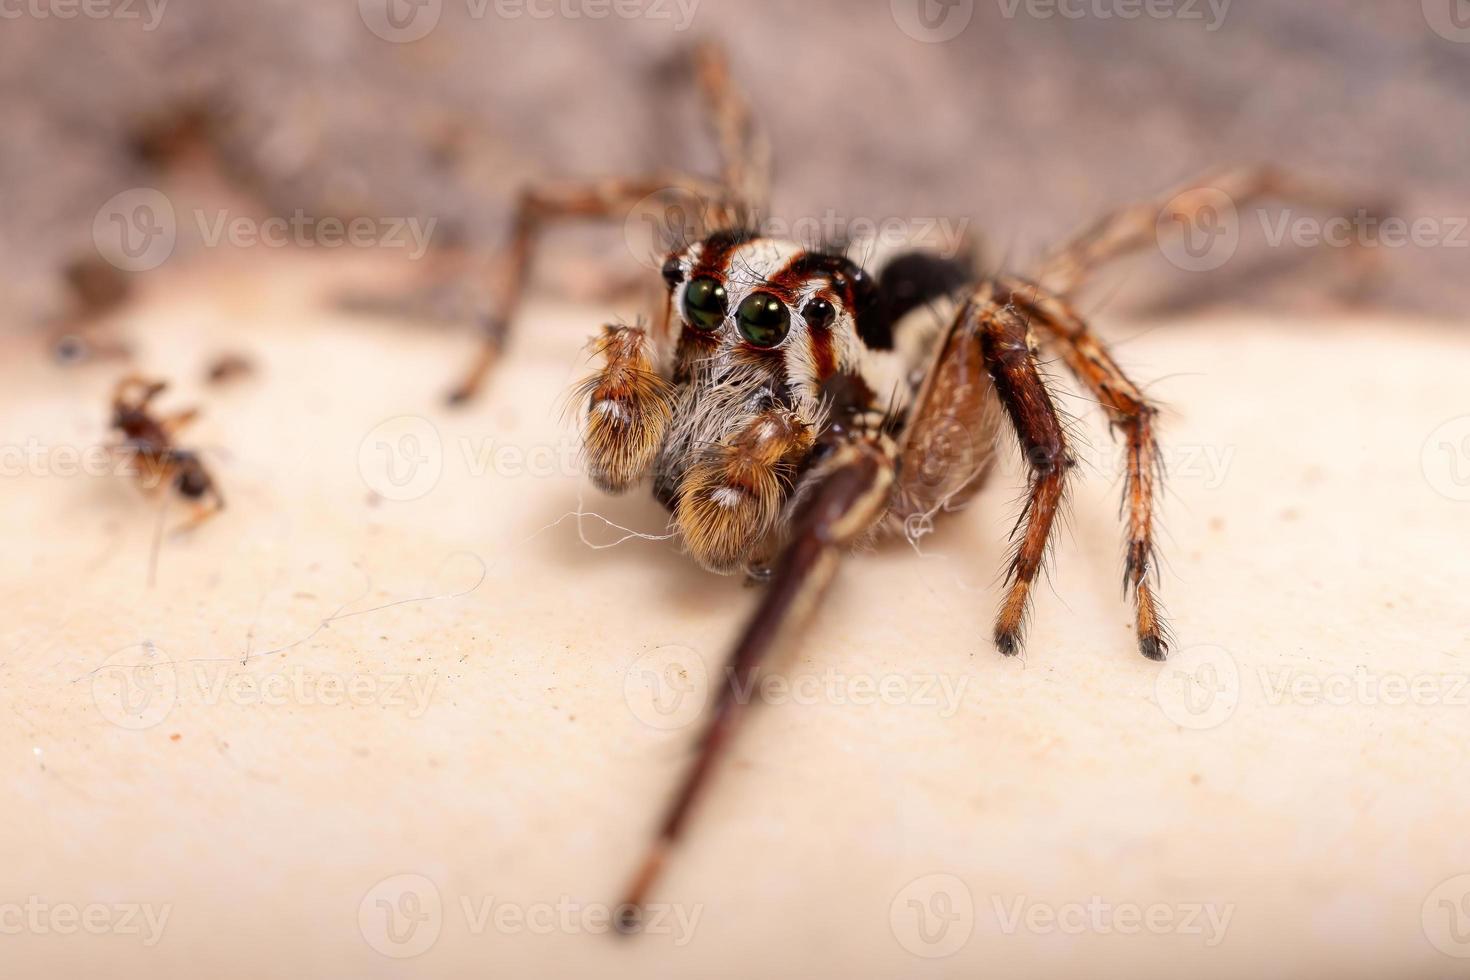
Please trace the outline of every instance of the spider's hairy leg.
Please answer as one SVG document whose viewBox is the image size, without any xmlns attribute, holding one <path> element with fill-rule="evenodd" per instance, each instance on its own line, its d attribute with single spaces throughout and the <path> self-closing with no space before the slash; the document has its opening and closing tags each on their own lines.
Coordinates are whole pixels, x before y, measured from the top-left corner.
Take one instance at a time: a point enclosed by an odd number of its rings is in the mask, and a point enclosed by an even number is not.
<svg viewBox="0 0 1470 980">
<path fill-rule="evenodd" d="M 1181 230 L 1199 225 L 1202 210 L 1211 207 L 1221 191 L 1238 207 L 1264 199 L 1292 202 L 1346 217 L 1361 211 L 1376 215 L 1387 210 L 1382 201 L 1360 201 L 1341 191 L 1328 188 L 1268 165 L 1251 165 L 1214 172 L 1155 198 L 1120 208 L 1084 228 L 1044 259 L 1034 279 L 1048 290 L 1065 297 L 1080 289 L 1102 265 L 1112 260 L 1156 245 L 1161 220 Z"/>
<path fill-rule="evenodd" d="M 618 927 L 623 932 L 637 931 L 642 903 L 659 876 L 672 846 L 680 837 L 692 807 L 747 708 L 741 693 L 748 691 L 760 662 L 782 635 L 814 607 L 834 577 L 843 551 L 868 533 L 885 516 L 895 479 L 895 447 L 885 436 L 841 443 L 804 478 L 787 546 L 776 563 L 766 592 L 741 634 L 726 668 L 726 681 L 714 702 L 694 759 L 659 828 L 657 835 L 620 908 Z"/>
<path fill-rule="evenodd" d="M 1055 519 L 1061 507 L 1067 474 L 1073 463 L 1067 449 L 1061 421 L 1049 389 L 1037 366 L 1028 325 L 1013 307 L 999 305 L 987 285 L 966 303 L 957 320 L 956 330 L 972 331 L 978 336 L 982 358 L 996 395 L 1016 434 L 1030 470 L 1026 505 L 1016 525 L 1016 546 L 1006 577 L 1007 589 L 993 630 L 997 648 L 1008 657 L 1019 653 L 1032 584 L 1042 568 Z"/>
<path fill-rule="evenodd" d="M 652 195 L 691 194 L 714 209 L 717 215 L 722 214 L 727 195 L 723 189 L 703 179 L 681 174 L 654 174 L 641 177 L 617 178 L 588 182 L 547 182 L 528 186 L 519 196 L 508 241 L 492 259 L 489 271 L 488 300 L 490 307 L 483 320 L 481 348 L 470 369 L 448 396 L 451 404 L 465 403 L 476 395 L 503 349 L 530 274 L 536 243 L 546 223 L 556 220 L 581 219 L 623 220 L 639 202 Z"/>
<path fill-rule="evenodd" d="M 710 571 L 729 572 L 740 569 L 777 522 L 795 476 L 798 463 L 811 449 L 814 438 L 813 426 L 789 409 L 775 405 L 757 413 L 728 437 L 704 450 L 682 479 L 674 520 L 692 556 Z"/>
<path fill-rule="evenodd" d="M 577 389 L 586 406 L 582 443 L 589 476 L 598 487 L 609 493 L 621 493 L 638 480 L 654 461 L 672 417 L 672 386 L 654 370 L 651 345 L 645 331 L 637 326 L 607 325 L 595 345 L 604 365 Z"/>
<path fill-rule="evenodd" d="M 1075 377 L 1092 392 L 1106 410 L 1116 431 L 1122 432 L 1126 445 L 1124 504 L 1127 516 L 1127 550 L 1125 562 L 1125 587 L 1134 593 L 1136 608 L 1136 630 L 1140 651 L 1151 660 L 1165 660 L 1169 641 L 1149 576 L 1154 564 L 1154 513 L 1162 467 L 1155 431 L 1158 410 L 1120 368 L 1101 341 L 1066 302 L 1037 290 L 1033 285 L 1010 283 L 1012 300 L 1026 309 L 1044 341 L 1055 347 Z"/>
<path fill-rule="evenodd" d="M 723 181 L 745 208 L 764 210 L 770 192 L 772 155 L 768 137 L 758 122 L 743 94 L 733 82 L 724 48 L 713 42 L 702 42 L 693 49 L 694 67 L 703 98 L 709 111 L 709 120 L 720 149 Z"/>
</svg>

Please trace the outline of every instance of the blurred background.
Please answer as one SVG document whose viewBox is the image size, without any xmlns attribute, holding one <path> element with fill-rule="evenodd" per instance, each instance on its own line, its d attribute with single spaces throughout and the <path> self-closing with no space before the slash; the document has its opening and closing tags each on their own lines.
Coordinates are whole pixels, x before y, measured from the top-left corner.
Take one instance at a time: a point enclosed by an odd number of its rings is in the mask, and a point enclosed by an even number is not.
<svg viewBox="0 0 1470 980">
<path fill-rule="evenodd" d="M 1017 267 L 1105 209 L 1149 196 L 1226 162 L 1272 161 L 1432 227 L 1431 241 L 1383 250 L 1371 292 L 1361 289 L 1361 270 L 1334 257 L 1259 247 L 1263 228 L 1243 228 L 1244 256 L 1221 275 L 1193 278 L 1146 259 L 1110 279 L 1108 310 L 1137 316 L 1200 302 L 1314 307 L 1341 299 L 1456 317 L 1469 301 L 1466 154 L 1470 131 L 1470 11 L 1462 0 L 1313 0 L 748 0 L 264 0 L 249 4 L 193 0 L 12 0 L 0 15 L 0 197 L 5 323 L 29 331 L 114 304 L 163 273 L 218 258 L 215 214 L 371 218 L 380 228 L 373 249 L 392 260 L 418 250 L 380 248 L 389 223 L 417 220 L 430 254 L 475 254 L 500 240 L 517 186 L 534 176 L 625 174 L 675 166 L 712 173 L 715 158 L 681 54 L 696 37 L 722 41 L 776 148 L 776 215 L 967 218 L 987 244 L 987 262 Z M 99 263 L 112 212 L 160 189 L 180 215 L 166 262 Z M 561 262 L 541 264 L 542 282 L 605 260 L 639 271 L 614 234 L 570 230 L 559 239 Z M 450 305 L 452 321 L 474 304 Z"/>
</svg>

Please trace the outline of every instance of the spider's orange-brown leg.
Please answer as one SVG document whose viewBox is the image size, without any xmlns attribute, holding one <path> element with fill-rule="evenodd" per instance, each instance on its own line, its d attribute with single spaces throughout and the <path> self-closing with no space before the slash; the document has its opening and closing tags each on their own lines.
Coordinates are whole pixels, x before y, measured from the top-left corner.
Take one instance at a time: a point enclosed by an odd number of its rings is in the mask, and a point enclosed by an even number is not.
<svg viewBox="0 0 1470 980">
<path fill-rule="evenodd" d="M 981 358 L 995 394 L 1017 436 L 1030 471 L 1027 503 L 1017 522 L 1015 549 L 1006 576 L 1006 591 L 994 628 L 994 642 L 1003 655 L 1019 654 L 1031 588 L 1043 564 L 1054 523 L 1062 503 L 1067 473 L 1073 463 L 1066 445 L 1062 423 L 1047 384 L 1037 366 L 1028 325 L 1015 309 L 998 302 L 991 286 L 986 285 L 969 299 L 959 313 L 952 333 L 968 332 L 978 340 Z"/>
<path fill-rule="evenodd" d="M 749 224 L 768 199 L 771 168 L 770 146 L 747 101 L 731 78 L 724 50 L 716 43 L 706 41 L 692 51 L 695 71 L 722 160 L 721 180 L 711 181 L 678 172 L 598 181 L 536 184 L 521 193 L 508 242 L 492 262 L 489 285 L 492 309 L 483 321 L 484 342 L 471 368 L 450 395 L 450 403 L 462 403 L 474 397 L 503 348 L 529 273 L 536 238 L 546 222 L 559 219 L 623 219 L 642 200 L 654 194 L 668 195 L 671 209 L 686 209 L 692 196 L 701 213 L 673 215 L 669 225 L 680 224 L 679 230 L 706 232 Z"/>
<path fill-rule="evenodd" d="M 1007 280 L 1011 301 L 1029 314 L 1033 326 L 1056 348 L 1074 376 L 1096 397 L 1108 413 L 1111 424 L 1124 435 L 1126 446 L 1124 505 L 1127 517 L 1127 549 L 1125 563 L 1125 588 L 1134 593 L 1137 637 L 1141 653 L 1152 660 L 1164 660 L 1170 640 L 1149 576 L 1154 567 L 1154 513 L 1162 467 L 1155 429 L 1158 410 L 1123 372 L 1105 346 L 1066 302 L 1018 280 Z"/>
<path fill-rule="evenodd" d="M 709 121 L 720 150 L 723 183 L 747 212 L 742 218 L 749 220 L 749 210 L 764 210 L 769 198 L 772 168 L 772 153 L 767 135 L 759 124 L 743 94 L 733 82 L 724 49 L 715 42 L 705 42 L 696 46 L 693 53 L 696 73 L 704 100 L 709 110 Z"/>
<path fill-rule="evenodd" d="M 490 262 L 488 290 L 490 307 L 481 324 L 483 332 L 481 348 L 469 370 L 448 397 L 454 405 L 473 399 L 504 347 L 514 317 L 520 305 L 539 234 L 549 221 L 573 219 L 624 219 L 643 199 L 658 195 L 668 196 L 675 207 L 681 205 L 674 195 L 693 196 L 708 213 L 679 215 L 682 221 L 718 220 L 727 211 L 727 193 L 716 184 L 683 174 L 656 174 L 642 177 L 541 183 L 525 188 L 518 201 L 509 240 Z"/>
<path fill-rule="evenodd" d="M 1180 229 L 1198 226 L 1202 210 L 1215 206 L 1222 192 L 1237 208 L 1264 198 L 1292 202 L 1347 216 L 1362 210 L 1374 215 L 1384 210 L 1382 202 L 1364 202 L 1265 164 L 1221 170 L 1153 199 L 1121 208 L 1087 226 L 1044 259 L 1034 279 L 1049 291 L 1065 297 L 1083 287 L 1100 267 L 1109 261 L 1153 246 L 1157 242 L 1161 224 Z"/>
<path fill-rule="evenodd" d="M 894 483 L 894 445 L 882 436 L 842 443 L 805 479 L 788 543 L 775 566 L 764 596 L 740 636 L 726 669 L 726 678 L 713 705 L 694 760 L 663 819 L 654 842 L 637 872 L 619 911 L 618 928 L 623 932 L 637 931 L 641 906 L 657 879 L 718 759 L 722 756 L 747 706 L 741 694 L 750 690 L 755 670 L 780 637 L 814 606 L 833 579 L 843 552 L 866 534 L 885 516 Z"/>
</svg>

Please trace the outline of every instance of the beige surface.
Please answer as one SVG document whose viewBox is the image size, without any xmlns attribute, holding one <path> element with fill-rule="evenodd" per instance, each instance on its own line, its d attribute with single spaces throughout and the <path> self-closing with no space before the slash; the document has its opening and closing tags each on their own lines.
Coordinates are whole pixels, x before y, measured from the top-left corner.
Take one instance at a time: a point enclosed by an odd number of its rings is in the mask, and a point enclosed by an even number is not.
<svg viewBox="0 0 1470 980">
<path fill-rule="evenodd" d="M 154 588 L 146 583 L 156 512 L 121 478 L 64 476 L 64 451 L 102 442 L 109 368 L 47 369 L 34 346 L 9 342 L 0 371 L 0 444 L 49 447 L 4 481 L 0 695 L 5 817 L 0 823 L 0 972 L 7 976 L 753 976 L 1456 976 L 1470 970 L 1446 925 L 1470 873 L 1466 570 L 1470 510 L 1447 468 L 1460 434 L 1435 428 L 1469 412 L 1470 335 L 1444 326 L 1386 322 L 1196 321 L 1142 332 L 1104 320 L 1126 363 L 1167 403 L 1171 480 L 1164 590 L 1183 656 L 1164 672 L 1135 654 L 1121 597 L 1115 468 L 1094 408 L 1069 397 L 1093 453 L 1022 660 L 1002 661 L 986 639 L 1018 476 L 1014 461 L 969 511 L 923 543 L 927 561 L 900 545 L 852 561 L 803 641 L 774 664 L 781 676 L 821 681 L 754 713 L 656 897 L 700 918 L 685 946 L 667 934 L 625 943 L 552 921 L 552 932 L 481 914 L 490 900 L 527 912 L 563 901 L 581 909 L 615 899 L 680 767 L 692 730 L 653 727 L 645 670 L 693 651 L 712 672 L 754 593 L 693 568 L 672 543 L 635 540 L 594 552 L 562 517 L 577 508 L 582 483 L 564 462 L 575 433 L 558 415 L 578 367 L 576 346 L 608 313 L 538 302 L 491 395 L 467 413 L 444 414 L 434 401 L 464 339 L 312 312 L 309 267 L 261 272 L 225 293 L 172 287 L 131 317 L 146 368 L 189 381 L 223 345 L 253 352 L 263 374 L 228 390 L 183 384 L 170 403 L 205 407 L 198 431 L 232 507 L 193 538 L 163 544 Z M 419 444 L 443 469 L 430 493 L 405 503 L 369 499 L 380 474 L 380 423 L 407 414 L 433 420 Z M 645 495 L 610 501 L 586 489 L 585 505 L 626 526 L 657 532 L 663 516 Z M 404 873 L 433 883 L 419 930 L 395 946 L 378 898 L 413 912 Z M 1125 935 L 1110 918 L 1155 905 L 1183 933 Z M 915 938 L 913 899 L 953 918 L 939 946 Z M 132 902 L 168 919 L 151 946 L 146 919 L 115 919 Z M 97 916 L 105 935 L 65 934 L 68 910 Z M 904 703 L 860 704 L 868 680 Z M 435 595 L 320 625 L 326 616 Z M 1214 946 L 1208 911 L 1229 924 Z M 49 916 L 13 927 L 39 901 Z M 590 541 L 619 536 L 589 520 Z M 543 452 L 521 470 L 515 449 Z M 1074 918 L 1090 902 L 1105 919 Z"/>
</svg>

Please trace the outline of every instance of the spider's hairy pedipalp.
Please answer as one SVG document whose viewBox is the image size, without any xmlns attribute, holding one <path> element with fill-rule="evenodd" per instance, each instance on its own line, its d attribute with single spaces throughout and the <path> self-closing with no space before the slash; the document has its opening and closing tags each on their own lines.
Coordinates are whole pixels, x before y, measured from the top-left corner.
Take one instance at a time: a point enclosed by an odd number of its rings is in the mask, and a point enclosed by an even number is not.
<svg viewBox="0 0 1470 980">
<path fill-rule="evenodd" d="M 603 368 L 580 384 L 576 391 L 586 405 L 582 444 L 588 474 L 600 488 L 611 493 L 623 492 L 647 471 L 656 457 L 672 418 L 673 387 L 655 371 L 646 333 L 642 328 L 608 325 L 594 348 L 604 361 Z"/>
<path fill-rule="evenodd" d="M 674 519 L 692 555 L 709 570 L 732 573 L 745 565 L 758 545 L 773 531 L 795 476 L 797 463 L 810 449 L 816 433 L 796 412 L 774 406 L 755 415 L 723 440 L 700 451 L 698 461 L 683 475 Z"/>
</svg>

